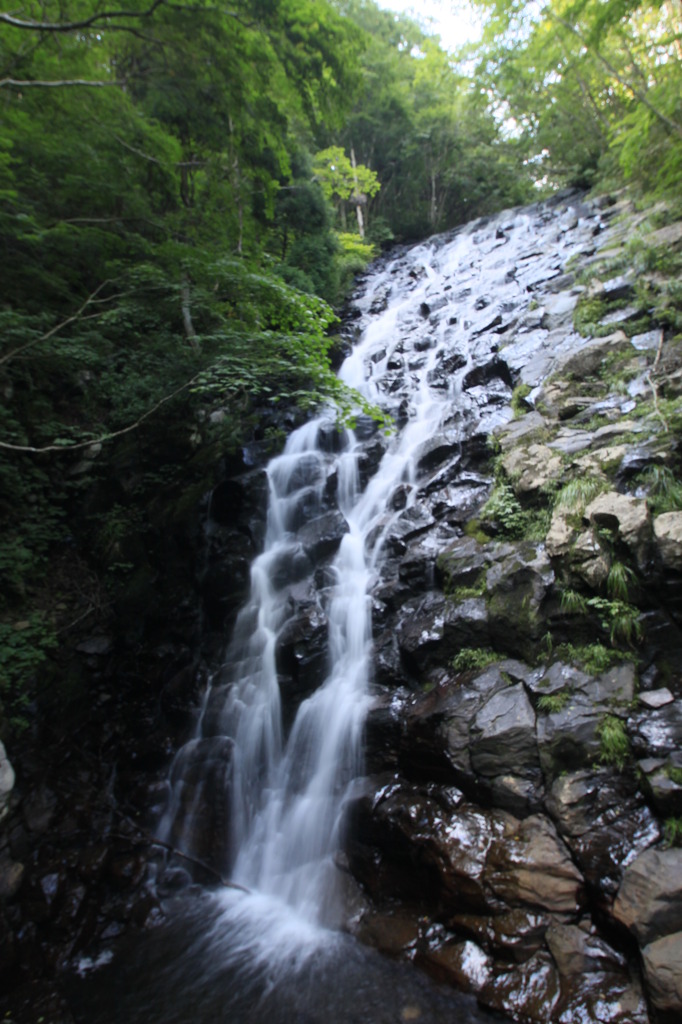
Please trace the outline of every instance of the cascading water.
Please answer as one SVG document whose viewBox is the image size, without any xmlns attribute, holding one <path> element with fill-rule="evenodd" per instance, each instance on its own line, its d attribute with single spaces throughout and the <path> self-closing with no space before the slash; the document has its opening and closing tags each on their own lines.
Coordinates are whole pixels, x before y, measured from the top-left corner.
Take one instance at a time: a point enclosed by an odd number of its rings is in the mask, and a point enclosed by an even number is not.
<svg viewBox="0 0 682 1024">
<path fill-rule="evenodd" d="M 196 747 L 206 746 L 210 772 L 229 742 L 229 769 L 222 778 L 229 812 L 223 870 L 230 870 L 233 881 L 247 889 L 278 898 L 306 922 L 335 922 L 334 855 L 338 851 L 344 792 L 361 770 L 360 738 L 369 696 L 371 669 L 371 605 L 368 590 L 381 555 L 382 541 L 393 519 L 414 502 L 417 453 L 451 413 L 456 375 L 445 390 L 429 386 L 438 361 L 459 336 L 446 324 L 434 329 L 418 311 L 424 351 L 411 370 L 412 388 L 408 423 L 390 441 L 381 463 L 363 491 L 360 487 L 358 462 L 362 448 L 351 429 L 338 436 L 339 453 L 330 456 L 320 445 L 320 433 L 328 438 L 329 421 L 322 418 L 306 424 L 290 437 L 283 453 L 268 465 L 269 505 L 264 549 L 251 568 L 251 597 L 239 616 L 223 668 L 214 681 L 203 708 L 195 738 L 180 753 L 172 774 L 175 781 L 173 800 L 162 827 L 162 836 L 191 851 L 199 799 L 188 806 L 184 796 L 187 763 L 195 764 Z M 325 505 L 335 504 L 344 534 L 328 573 L 331 581 L 317 598 L 328 626 L 328 674 L 323 684 L 300 705 L 287 741 L 283 742 L 276 656 L 277 640 L 290 612 L 291 590 L 310 567 L 305 542 L 305 525 L 323 514 Z M 376 403 L 385 404 L 381 380 L 405 325 L 439 282 L 433 264 L 433 245 L 417 250 L 421 276 L 418 288 L 396 289 L 398 299 L 371 326 L 341 370 L 341 377 Z M 396 271 L 391 264 L 364 296 L 363 305 L 368 310 Z M 454 261 L 467 242 L 456 238 L 447 255 Z M 400 488 L 404 497 L 395 511 L 387 513 L 392 495 Z M 329 478 L 337 480 L 335 500 L 329 500 Z M 366 378 L 367 359 L 372 358 L 373 376 Z"/>
<path fill-rule="evenodd" d="M 494 289 L 496 310 L 509 311 L 525 301 L 526 286 L 515 270 L 526 258 L 538 224 L 530 215 L 518 215 L 513 222 L 475 226 L 414 248 L 376 273 L 356 303 L 364 318 L 364 332 L 339 373 L 345 382 L 394 414 L 399 425 L 370 479 L 360 486 L 360 464 L 371 427 L 363 422 L 358 438 L 351 429 L 336 433 L 327 416 L 310 422 L 291 435 L 283 452 L 267 466 L 269 505 L 264 549 L 251 568 L 251 597 L 240 613 L 225 660 L 206 697 L 194 739 L 180 751 L 172 772 L 173 796 L 161 828 L 162 838 L 191 853 L 200 827 L 205 785 L 211 784 L 211 801 L 224 801 L 222 871 L 249 890 L 274 897 L 306 922 L 335 922 L 334 857 L 339 846 L 344 794 L 361 769 L 360 739 L 371 685 L 371 587 L 381 564 L 383 543 L 396 520 L 409 514 L 435 438 L 456 446 L 465 430 L 483 432 L 508 417 L 508 364 L 490 372 L 499 378 L 501 396 L 481 402 L 474 383 L 464 396 L 461 384 L 474 365 L 495 359 L 500 316 L 491 316 L 489 292 Z M 283 735 L 276 648 L 302 590 L 312 593 L 318 619 L 327 625 L 328 643 L 326 679 L 300 705 L 286 742 Z M 315 558 L 337 545 L 337 554 L 315 577 Z M 315 524 L 323 522 L 331 536 L 327 545 L 314 541 Z"/>
<path fill-rule="evenodd" d="M 363 416 L 354 429 L 337 430 L 328 414 L 298 429 L 266 470 L 269 499 L 265 545 L 251 567 L 251 593 L 240 613 L 226 655 L 205 696 L 194 737 L 179 751 L 171 771 L 171 797 L 159 830 L 161 839 L 197 860 L 206 860 L 248 893 L 227 889 L 210 897 L 210 909 L 181 927 L 184 964 L 177 977 L 166 959 L 157 963 L 165 988 L 163 1017 L 152 1008 L 161 984 L 148 989 L 148 1007 L 125 1019 L 183 1021 L 181 979 L 195 973 L 192 983 L 205 1000 L 204 1019 L 245 1022 L 300 1019 L 345 1022 L 414 1019 L 407 1004 L 422 983 L 396 973 L 329 927 L 343 920 L 343 894 L 336 863 L 349 788 L 362 771 L 361 736 L 372 693 L 374 655 L 372 607 L 380 607 L 387 588 L 400 601 L 400 583 L 387 578 L 385 556 L 425 530 L 432 558 L 458 531 L 457 502 L 482 502 L 488 481 L 458 462 L 458 454 L 510 419 L 512 372 L 527 373 L 526 381 L 540 380 L 563 341 L 552 342 L 530 305 L 534 288 L 560 274 L 565 259 L 576 251 L 575 237 L 564 243 L 562 234 L 578 221 L 569 209 L 566 229 L 551 208 L 540 207 L 473 225 L 398 254 L 369 277 L 357 299 L 359 339 L 340 370 L 342 379 L 394 416 L 396 429 L 387 439 Z M 306 630 L 326 637 L 326 654 L 292 690 L 281 662 L 288 636 L 300 621 L 303 608 Z M 428 1021 L 484 1021 L 486 1015 L 450 992 L 446 1001 L 419 988 L 418 1000 Z M 335 1005 L 332 1017 L 315 1003 L 319 991 Z M 353 1001 L 364 991 L 368 1015 L 356 1015 Z M 299 1013 L 302 985 L 308 986 L 304 1010 Z M 287 1000 L 273 1009 L 272 992 Z M 230 1000 L 223 1005 L 218 994 L 230 989 Z M 510 341 L 498 358 L 506 330 Z M 130 986 L 147 991 L 147 980 Z M 299 701 L 291 726 L 285 724 Z"/>
</svg>

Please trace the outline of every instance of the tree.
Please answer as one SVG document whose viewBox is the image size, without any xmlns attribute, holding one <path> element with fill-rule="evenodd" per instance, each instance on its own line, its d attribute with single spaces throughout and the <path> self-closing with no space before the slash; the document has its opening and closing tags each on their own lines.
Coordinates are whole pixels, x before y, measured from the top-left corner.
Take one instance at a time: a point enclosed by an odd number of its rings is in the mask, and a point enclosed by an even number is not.
<svg viewBox="0 0 682 1024">
<path fill-rule="evenodd" d="M 351 146 L 351 159 L 347 157 L 342 147 L 333 146 L 319 152 L 315 156 L 313 166 L 316 179 L 319 183 L 326 198 L 336 202 L 344 232 L 346 228 L 346 203 L 354 206 L 356 210 L 360 237 L 364 237 L 364 222 L 362 211 L 368 197 L 375 196 L 381 187 L 376 173 L 369 168 L 356 162 L 353 148 Z"/>
<path fill-rule="evenodd" d="M 552 0 L 543 6 L 516 5 L 506 0 L 478 0 L 488 17 L 485 41 L 480 53 L 479 74 L 487 81 L 493 104 L 502 116 L 513 122 L 531 160 L 554 184 L 566 181 L 587 185 L 617 161 L 621 172 L 649 188 L 675 193 L 682 173 L 682 120 L 679 114 L 679 96 L 682 90 L 682 27 L 678 6 L 665 0 L 621 0 L 606 5 L 598 0 Z"/>
</svg>

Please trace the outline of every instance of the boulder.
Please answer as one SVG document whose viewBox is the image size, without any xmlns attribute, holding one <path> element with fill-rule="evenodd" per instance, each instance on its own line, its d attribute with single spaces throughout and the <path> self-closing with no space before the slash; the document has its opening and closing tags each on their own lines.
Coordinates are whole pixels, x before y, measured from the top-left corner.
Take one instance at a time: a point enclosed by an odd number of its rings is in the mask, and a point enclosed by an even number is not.
<svg viewBox="0 0 682 1024">
<path fill-rule="evenodd" d="M 349 532 L 349 526 L 342 514 L 338 511 L 330 511 L 305 524 L 298 532 L 297 536 L 306 555 L 313 562 L 333 554 L 338 548 L 345 534 Z"/>
<path fill-rule="evenodd" d="M 490 979 L 493 965 L 491 957 L 475 942 L 469 940 L 462 942 L 448 942 L 433 945 L 418 954 L 416 962 L 427 967 L 430 973 L 438 979 L 464 991 L 479 992 Z"/>
<path fill-rule="evenodd" d="M 600 752 L 600 740 L 597 732 L 601 715 L 591 699 L 579 693 L 573 693 L 560 709 L 539 713 L 537 720 L 537 739 L 541 766 L 548 783 L 564 772 L 591 765 L 598 760 Z"/>
<path fill-rule="evenodd" d="M 524 963 L 511 969 L 495 972 L 478 995 L 480 1001 L 496 1010 L 511 1015 L 516 1019 L 531 1022 L 547 1022 L 556 1020 L 555 1012 L 560 1002 L 561 992 L 560 978 L 549 954 L 542 950 Z"/>
<path fill-rule="evenodd" d="M 673 760 L 680 762 L 682 758 L 678 755 L 676 759 L 646 758 L 638 762 L 642 790 L 658 813 L 664 818 L 682 816 L 682 784 L 676 780 L 679 776 L 673 776 L 671 769 L 675 768 L 679 772 L 681 766 Z"/>
<path fill-rule="evenodd" d="M 548 595 L 554 582 L 554 572 L 542 546 L 526 541 L 512 547 L 511 553 L 491 566 L 486 575 L 490 637 L 497 648 L 521 657 L 527 657 L 529 646 L 536 642 L 545 630 L 546 624 L 541 613 L 542 603 Z"/>
<path fill-rule="evenodd" d="M 642 947 L 665 936 L 682 930 L 682 849 L 677 848 L 663 849 L 653 848 L 644 851 L 626 868 L 613 908 L 613 917 L 633 932 Z"/>
<path fill-rule="evenodd" d="M 532 443 L 525 448 L 520 447 L 512 449 L 503 459 L 502 464 L 505 471 L 511 479 L 515 493 L 520 497 L 531 497 L 536 495 L 541 491 L 552 481 L 558 478 L 563 471 L 563 464 L 560 456 L 543 444 Z"/>
<path fill-rule="evenodd" d="M 596 526 L 612 530 L 630 551 L 640 569 L 644 569 L 648 562 L 651 540 L 651 517 L 645 500 L 611 491 L 601 494 L 588 505 L 584 512 L 584 519 Z"/>
<path fill-rule="evenodd" d="M 488 699 L 476 715 L 470 730 L 470 749 L 472 769 L 478 774 L 489 777 L 508 774 L 537 776 L 539 772 L 539 762 L 535 731 L 535 714 L 522 684 L 518 683 L 500 691 Z"/>
<path fill-rule="evenodd" d="M 661 562 L 666 569 L 682 571 L 682 512 L 674 511 L 661 514 L 654 519 L 653 527 L 656 549 Z"/>
<path fill-rule="evenodd" d="M 572 375 L 576 380 L 581 381 L 595 373 L 607 356 L 613 353 L 631 350 L 631 345 L 625 333 L 620 329 L 612 334 L 586 345 L 571 353 L 561 364 L 557 371 L 564 375 Z"/>
<path fill-rule="evenodd" d="M 568 554 L 577 535 L 576 529 L 573 524 L 574 518 L 570 513 L 559 508 L 555 508 L 548 533 L 545 540 L 545 548 L 550 558 L 561 558 Z"/>
<path fill-rule="evenodd" d="M 682 1018 L 682 930 L 647 944 L 642 951 L 642 961 L 650 998 L 656 1009 L 662 1012 L 677 1015 L 677 1019 Z"/>
<path fill-rule="evenodd" d="M 586 768 L 579 771 L 568 772 L 555 779 L 546 799 L 546 808 L 588 882 L 599 890 L 610 896 L 615 895 L 621 880 L 624 867 L 633 856 L 645 850 L 660 838 L 660 829 L 634 780 L 607 768 L 594 769 Z"/>
<path fill-rule="evenodd" d="M 508 905 L 529 905 L 557 913 L 574 913 L 581 904 L 583 879 L 571 858 L 568 850 L 557 834 L 555 826 L 543 815 L 533 815 L 520 822 L 509 815 L 503 819 L 505 830 L 492 836 L 486 862 L 484 879 L 487 887 Z"/>
<path fill-rule="evenodd" d="M 553 921 L 547 930 L 545 939 L 562 978 L 571 977 L 579 978 L 585 974 L 599 971 L 620 970 L 626 966 L 625 958 L 610 947 L 601 939 L 590 931 L 576 925 Z"/>
</svg>

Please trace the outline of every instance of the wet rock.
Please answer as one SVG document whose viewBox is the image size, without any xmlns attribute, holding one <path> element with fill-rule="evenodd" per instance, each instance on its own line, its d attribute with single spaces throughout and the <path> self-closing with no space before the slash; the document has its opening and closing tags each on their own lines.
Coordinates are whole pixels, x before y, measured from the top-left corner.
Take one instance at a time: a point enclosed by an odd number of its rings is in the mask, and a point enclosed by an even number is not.
<svg viewBox="0 0 682 1024">
<path fill-rule="evenodd" d="M 30 832 L 41 834 L 47 831 L 54 816 L 57 806 L 57 798 L 55 794 L 43 785 L 32 792 L 24 801 L 22 805 L 23 815 L 26 826 Z"/>
<path fill-rule="evenodd" d="M 334 553 L 338 548 L 345 534 L 349 532 L 349 526 L 342 514 L 337 511 L 330 511 L 305 524 L 298 532 L 297 536 L 306 555 L 313 563 Z"/>
<path fill-rule="evenodd" d="M 490 558 L 486 549 L 473 538 L 467 537 L 462 537 L 446 547 L 441 553 L 436 566 L 438 577 L 447 591 L 458 587 L 470 585 L 479 579 L 482 570 L 489 564 Z"/>
<path fill-rule="evenodd" d="M 2 856 L 0 860 L 0 901 L 9 901 L 16 895 L 20 888 L 25 874 L 25 866 L 21 863 Z"/>
<path fill-rule="evenodd" d="M 590 931 L 573 924 L 562 924 L 553 920 L 546 933 L 546 942 L 562 978 L 571 977 L 580 977 L 585 974 L 601 971 L 620 971 L 626 966 L 625 958 L 614 950 L 604 941 Z"/>
<path fill-rule="evenodd" d="M 439 432 L 421 445 L 416 456 L 416 461 L 418 473 L 422 474 L 430 472 L 439 466 L 459 455 L 460 445 L 460 440 L 456 432 Z"/>
<path fill-rule="evenodd" d="M 567 557 L 567 561 L 570 566 L 570 571 L 576 575 L 594 590 L 598 590 L 604 586 L 608 577 L 610 566 L 610 558 L 603 549 L 597 534 L 596 530 L 586 530 L 579 534 L 575 540 Z"/>
<path fill-rule="evenodd" d="M 487 701 L 478 712 L 471 727 L 470 735 L 472 767 L 477 774 L 490 777 L 511 774 L 523 776 L 529 774 L 537 776 L 539 772 L 539 760 L 535 732 L 535 714 L 523 686 L 519 683 L 498 692 Z"/>
<path fill-rule="evenodd" d="M 467 599 L 454 605 L 438 594 L 431 594 L 423 598 L 407 602 L 403 608 L 396 632 L 400 652 L 409 670 L 418 674 L 431 665 L 447 663 L 463 645 L 484 645 L 488 635 L 488 614 L 485 600 L 476 598 Z"/>
<path fill-rule="evenodd" d="M 640 854 L 626 869 L 613 909 L 614 918 L 630 929 L 643 947 L 662 937 L 679 931 L 682 923 L 682 849 L 667 849 L 649 849 Z"/>
<path fill-rule="evenodd" d="M 490 636 L 497 648 L 522 657 L 526 656 L 543 631 L 542 605 L 554 581 L 553 569 L 542 548 L 531 543 L 524 543 L 515 546 L 510 554 L 491 566 L 486 575 L 486 585 L 488 592 L 488 611 Z"/>
<path fill-rule="evenodd" d="M 561 988 L 559 975 L 548 953 L 540 951 L 524 963 L 510 970 L 495 973 L 479 994 L 480 1001 L 490 1007 L 537 1024 L 554 1020 L 561 994 Z"/>
<path fill-rule="evenodd" d="M 513 421 L 494 431 L 495 435 L 499 440 L 500 445 L 503 451 L 507 451 L 513 448 L 524 437 L 528 438 L 544 430 L 548 424 L 546 420 L 538 411 L 532 411 L 521 418 Z"/>
<path fill-rule="evenodd" d="M 78 644 L 75 649 L 80 653 L 91 655 L 102 656 L 108 654 L 111 650 L 113 641 L 111 636 L 105 635 L 96 635 L 86 639 Z"/>
<path fill-rule="evenodd" d="M 651 1000 L 657 1010 L 671 1014 L 682 1015 L 682 930 L 645 945 L 642 951 L 642 960 Z"/>
<path fill-rule="evenodd" d="M 539 950 L 543 942 L 550 918 L 547 914 L 520 908 L 516 908 L 492 917 L 489 924 L 489 938 L 494 947 L 501 952 L 504 958 L 520 963 L 525 962 Z"/>
<path fill-rule="evenodd" d="M 462 385 L 463 390 L 468 390 L 476 386 L 490 384 L 494 379 L 499 379 L 511 389 L 513 386 L 513 379 L 508 364 L 502 359 L 496 356 L 494 358 L 468 372 L 465 376 Z"/>
<path fill-rule="evenodd" d="M 464 991 L 479 992 L 490 979 L 492 968 L 492 960 L 481 947 L 474 942 L 468 940 L 463 942 L 445 942 L 419 952 L 416 962 L 426 967 L 434 977 Z"/>
<path fill-rule="evenodd" d="M 288 585 L 301 581 L 311 574 L 313 566 L 309 558 L 299 545 L 292 545 L 279 551 L 270 569 L 270 579 L 275 590 L 279 590 Z"/>
<path fill-rule="evenodd" d="M 581 903 L 583 880 L 553 824 L 545 816 L 533 815 L 524 820 L 506 819 L 503 835 L 492 838 L 486 863 L 485 882 L 496 895 L 512 905 L 525 904 L 554 912 L 574 913 Z"/>
<path fill-rule="evenodd" d="M 383 912 L 371 910 L 363 914 L 361 922 L 354 933 L 362 942 L 393 955 L 402 952 L 415 945 L 420 935 L 420 922 L 405 910 L 397 909 L 390 911 Z"/>
<path fill-rule="evenodd" d="M 646 758 L 638 762 L 642 789 L 648 799 L 655 809 L 663 818 L 682 816 L 682 784 L 679 780 L 679 773 L 682 767 L 679 763 L 682 759 L 678 754 L 666 760 L 659 758 Z"/>
<path fill-rule="evenodd" d="M 546 669 L 541 669 L 528 674 L 524 680 L 527 687 L 534 696 L 539 698 L 545 695 L 551 695 L 567 689 L 571 691 L 583 688 L 590 681 L 590 677 L 585 673 L 571 665 L 556 660 Z"/>
<path fill-rule="evenodd" d="M 633 750 L 638 757 L 659 757 L 674 753 L 682 748 L 682 701 L 677 700 L 660 708 L 635 714 L 628 719 L 628 731 L 631 737 Z"/>
<path fill-rule="evenodd" d="M 165 685 L 161 694 L 161 704 L 165 717 L 173 724 L 179 726 L 188 726 L 193 717 L 194 711 L 204 681 L 196 665 L 190 664 L 175 673 Z"/>
<path fill-rule="evenodd" d="M 550 558 L 556 559 L 566 556 L 570 551 L 576 536 L 576 532 L 573 522 L 573 517 L 568 513 L 557 507 L 553 513 L 549 530 L 545 540 L 546 551 Z"/>
<path fill-rule="evenodd" d="M 639 692 L 638 697 L 639 701 L 647 707 L 652 709 L 656 709 L 670 704 L 674 699 L 673 695 L 667 687 L 663 687 L 658 689 L 646 691 L 643 690 Z"/>
<path fill-rule="evenodd" d="M 288 697 L 295 696 L 297 701 L 314 690 L 325 679 L 328 655 L 327 648 L 328 626 L 326 617 L 319 606 L 313 603 L 287 622 L 277 637 L 276 648 L 277 671 L 287 677 L 287 681 L 282 681 Z"/>
<path fill-rule="evenodd" d="M 585 345 L 576 352 L 571 353 L 560 365 L 556 370 L 564 376 L 571 375 L 579 382 L 594 374 L 607 356 L 614 353 L 631 351 L 631 346 L 629 340 L 623 331 L 618 330 L 613 334 L 594 342 Z"/>
<path fill-rule="evenodd" d="M 634 781 L 608 769 L 602 768 L 568 772 L 554 780 L 546 800 L 547 809 L 585 876 L 586 880 L 606 894 L 614 895 L 620 883 L 624 868 L 631 858 L 655 843 L 660 837 L 660 829 Z"/>
</svg>

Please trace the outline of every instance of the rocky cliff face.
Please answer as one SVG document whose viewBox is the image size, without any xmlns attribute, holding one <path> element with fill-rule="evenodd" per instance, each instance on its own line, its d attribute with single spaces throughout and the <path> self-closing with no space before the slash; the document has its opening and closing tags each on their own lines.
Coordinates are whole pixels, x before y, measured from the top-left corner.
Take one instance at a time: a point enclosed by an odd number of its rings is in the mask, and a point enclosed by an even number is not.
<svg viewBox="0 0 682 1024">
<path fill-rule="evenodd" d="M 536 242 L 523 251 L 508 245 L 504 218 L 473 232 L 469 263 L 486 283 L 466 315 L 474 356 L 452 408 L 452 422 L 426 446 L 421 463 L 416 504 L 387 522 L 384 566 L 373 590 L 377 696 L 367 724 L 368 777 L 350 809 L 347 868 L 362 886 L 351 927 L 364 941 L 424 964 L 435 975 L 474 992 L 483 1003 L 528 1021 L 636 1021 L 676 1019 L 682 1013 L 681 920 L 676 878 L 682 868 L 679 834 L 682 805 L 682 680 L 679 667 L 682 506 L 677 495 L 680 351 L 661 298 L 671 283 L 655 273 L 637 279 L 631 268 L 639 219 L 628 203 L 570 201 L 530 211 Z M 424 344 L 415 331 L 396 344 L 394 378 L 379 384 L 399 399 L 409 368 Z M 443 274 L 422 314 L 434 332 L 455 307 Z M 681 232 L 650 234 L 640 227 L 640 246 L 662 254 Z M 444 380 L 466 358 L 441 365 Z"/>
<path fill-rule="evenodd" d="M 657 230 L 625 200 L 565 198 L 485 221 L 389 257 L 361 284 L 346 323 L 349 346 L 364 338 L 351 372 L 394 417 L 398 433 L 414 420 L 415 391 L 440 398 L 438 418 L 415 454 L 412 472 L 392 490 L 383 518 L 368 541 L 375 569 L 371 588 L 374 673 L 365 737 L 366 773 L 349 801 L 345 848 L 339 858 L 349 892 L 346 928 L 363 942 L 405 959 L 521 1022 L 676 1022 L 682 1013 L 682 849 L 676 845 L 682 834 L 682 493 L 678 443 L 682 381 L 675 268 L 682 236 L 676 224 Z M 97 953 L 122 931 L 153 928 L 164 916 L 160 898 L 190 883 L 177 861 L 161 877 L 147 841 L 163 805 L 167 759 L 190 729 L 207 671 L 185 648 L 179 659 L 156 647 L 165 668 L 143 692 L 131 674 L 110 715 L 112 673 L 104 675 L 101 713 L 107 770 L 69 755 L 43 787 L 14 808 L 6 854 L 6 907 L 0 937 L 12 968 L 47 977 L 85 953 Z M 287 618 L 277 637 L 276 657 L 286 724 L 326 672 L 330 564 L 347 528 L 339 509 L 337 460 L 343 437 L 331 423 L 322 429 L 314 481 L 302 471 L 291 492 L 298 508 L 297 548 L 276 585 L 289 588 Z M 267 482 L 258 451 L 250 450 L 240 471 L 220 483 L 208 507 L 205 558 L 196 574 L 208 662 L 215 656 L 249 589 L 249 562 L 263 543 Z M 204 813 L 192 811 L 203 827 L 194 847 L 209 869 L 194 874 L 209 885 L 227 812 L 207 786 Z M 361 483 L 366 488 L 395 441 L 362 417 L 354 430 Z M 230 749 L 212 743 L 213 780 L 220 790 Z M 89 815 L 93 833 L 85 850 L 68 832 Z M 78 779 L 89 796 L 65 797 Z"/>
</svg>

